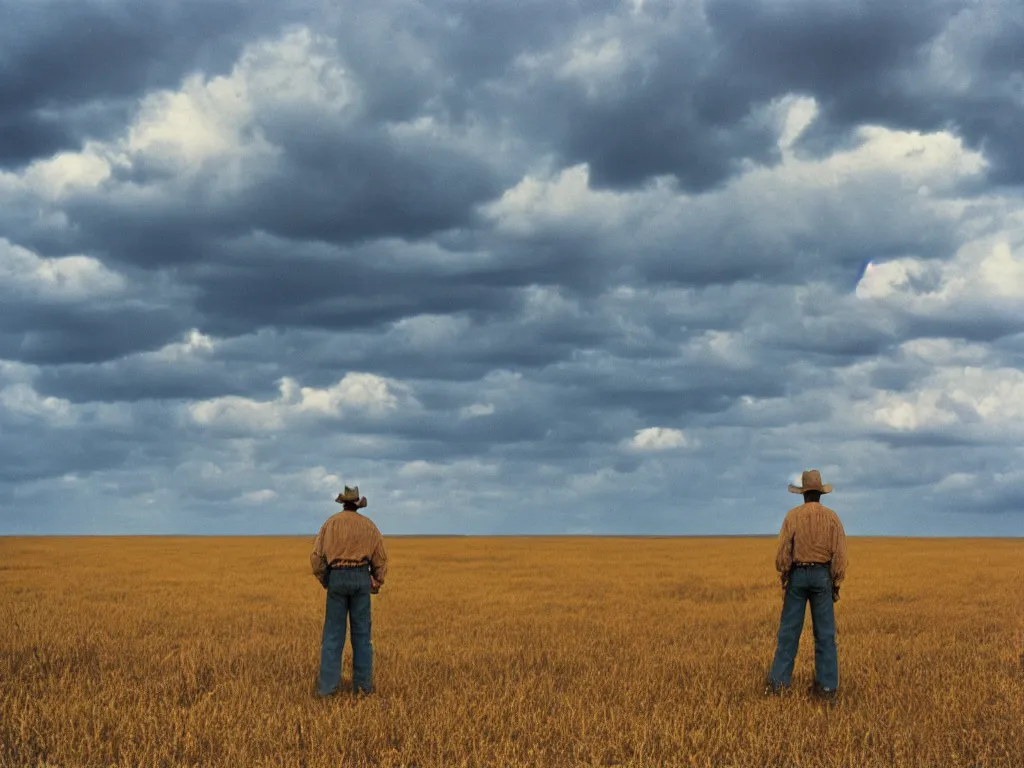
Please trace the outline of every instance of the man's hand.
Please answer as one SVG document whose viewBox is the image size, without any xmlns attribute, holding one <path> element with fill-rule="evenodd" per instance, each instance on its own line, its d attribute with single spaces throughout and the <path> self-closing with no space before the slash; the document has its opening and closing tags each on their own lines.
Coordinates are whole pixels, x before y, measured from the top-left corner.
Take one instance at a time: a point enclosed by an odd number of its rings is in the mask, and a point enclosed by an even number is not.
<svg viewBox="0 0 1024 768">
<path fill-rule="evenodd" d="M 832 587 L 832 599 L 833 603 L 838 602 L 840 598 L 840 588 L 837 584 Z"/>
<path fill-rule="evenodd" d="M 381 587 L 381 583 L 371 574 L 371 594 L 378 594 Z"/>
</svg>

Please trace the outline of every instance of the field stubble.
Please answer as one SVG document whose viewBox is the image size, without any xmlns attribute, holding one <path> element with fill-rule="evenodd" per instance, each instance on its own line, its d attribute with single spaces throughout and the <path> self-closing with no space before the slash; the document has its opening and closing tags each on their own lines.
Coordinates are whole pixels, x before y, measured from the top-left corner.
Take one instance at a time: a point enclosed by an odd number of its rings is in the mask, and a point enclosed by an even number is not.
<svg viewBox="0 0 1024 768">
<path fill-rule="evenodd" d="M 773 539 L 391 538 L 389 580 L 373 606 L 376 698 L 313 698 L 325 593 L 306 570 L 311 538 L 0 538 L 0 765 L 119 766 L 507 766 L 522 765 L 869 766 L 1024 765 L 1024 675 L 1022 671 L 1024 541 L 850 539 L 850 573 L 837 609 L 841 700 L 829 710 L 804 693 L 814 678 L 809 615 L 790 695 L 764 699 L 761 684 L 773 652 L 781 595 L 773 567 Z M 343 685 L 351 681 L 349 648 Z"/>
</svg>

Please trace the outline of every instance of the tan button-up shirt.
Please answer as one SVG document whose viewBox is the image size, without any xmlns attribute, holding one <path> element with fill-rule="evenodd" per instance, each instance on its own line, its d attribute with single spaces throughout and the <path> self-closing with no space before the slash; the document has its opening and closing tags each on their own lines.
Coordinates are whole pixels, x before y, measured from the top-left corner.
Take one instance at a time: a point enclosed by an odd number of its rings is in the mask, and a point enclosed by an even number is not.
<svg viewBox="0 0 1024 768">
<path fill-rule="evenodd" d="M 808 502 L 794 508 L 787 513 L 779 535 L 776 559 L 776 568 L 781 573 L 787 573 L 794 562 L 809 563 L 829 563 L 833 584 L 838 585 L 844 580 L 847 563 L 846 538 L 842 524 L 837 514 L 819 502 Z"/>
<path fill-rule="evenodd" d="M 387 555 L 382 535 L 370 519 L 355 511 L 344 510 L 327 519 L 317 535 L 310 557 L 311 569 L 318 580 L 322 580 L 328 566 L 333 567 L 348 567 L 368 564 L 375 580 L 383 585 L 387 571 Z"/>
</svg>

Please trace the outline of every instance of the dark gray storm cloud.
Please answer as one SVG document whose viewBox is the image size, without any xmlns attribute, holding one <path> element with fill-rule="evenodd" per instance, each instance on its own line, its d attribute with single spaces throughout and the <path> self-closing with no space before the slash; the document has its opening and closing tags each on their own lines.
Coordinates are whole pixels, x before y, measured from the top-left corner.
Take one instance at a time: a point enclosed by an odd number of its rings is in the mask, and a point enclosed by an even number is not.
<svg viewBox="0 0 1024 768">
<path fill-rule="evenodd" d="M 876 109 L 904 72 L 919 62 L 926 45 L 945 29 L 950 20 L 965 4 L 938 0 L 913 3 L 889 3 L 867 0 L 811 2 L 807 0 L 770 4 L 741 0 L 712 1 L 705 6 L 715 40 L 721 47 L 719 53 L 737 75 L 736 84 L 757 83 L 764 89 L 782 87 L 790 91 L 828 94 L 823 100 L 826 108 L 838 103 L 844 111 L 857 106 L 866 110 Z"/>
<path fill-rule="evenodd" d="M 232 0 L 207 2 L 114 4 L 97 0 L 50 0 L 46 2 L 4 4 L 4 23 L 0 29 L 0 167 L 20 167 L 34 159 L 49 156 L 59 151 L 78 149 L 88 138 L 105 138 L 120 132 L 136 98 L 153 88 L 174 87 L 191 71 L 217 73 L 231 65 L 249 35 L 274 28 L 275 11 L 269 3 L 262 8 Z"/>
<path fill-rule="evenodd" d="M 1016 185 L 1024 181 L 1024 167 L 1014 140 L 1022 125 L 1015 88 L 1021 72 L 1024 13 L 1019 4 L 1006 2 L 978 4 L 951 0 L 922 0 L 914 3 L 856 2 L 795 2 L 776 4 L 729 0 L 707 3 L 708 18 L 723 57 L 735 76 L 735 99 L 755 100 L 784 90 L 813 95 L 821 105 L 822 117 L 806 138 L 809 147 L 838 146 L 849 139 L 849 130 L 868 122 L 925 132 L 953 128 L 974 147 L 984 147 L 992 165 L 992 180 Z"/>
<path fill-rule="evenodd" d="M 340 483 L 361 483 L 390 532 L 771 532 L 793 500 L 784 487 L 801 470 L 816 465 L 837 488 L 835 503 L 852 533 L 1013 533 L 1024 488 L 1012 448 L 1024 434 L 1024 320 L 1024 209 L 1019 152 L 1021 9 L 1013 3 L 747 2 L 460 3 L 401 3 L 20 4 L 0 34 L 0 532 L 298 532 L 316 528 Z"/>
<path fill-rule="evenodd" d="M 173 314 L 164 310 L 141 307 L 111 307 L 94 310 L 82 308 L 48 308 L 44 314 L 37 308 L 22 313 L 15 307 L 8 307 L 5 311 L 4 329 L 0 334 L 0 355 L 8 359 L 43 365 L 51 364 L 100 362 L 167 343 L 178 336 L 178 323 Z"/>
</svg>

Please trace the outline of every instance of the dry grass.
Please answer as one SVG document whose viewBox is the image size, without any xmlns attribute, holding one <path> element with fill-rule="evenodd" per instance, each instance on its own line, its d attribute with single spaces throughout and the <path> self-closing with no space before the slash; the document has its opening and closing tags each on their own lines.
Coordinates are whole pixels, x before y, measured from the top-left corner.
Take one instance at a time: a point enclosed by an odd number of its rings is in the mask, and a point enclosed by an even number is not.
<svg viewBox="0 0 1024 768">
<path fill-rule="evenodd" d="M 850 578 L 837 608 L 842 698 L 832 711 L 806 697 L 813 656 L 808 618 L 791 696 L 763 699 L 760 684 L 773 652 L 780 600 L 772 565 L 772 540 L 391 539 L 392 574 L 374 605 L 375 678 L 381 695 L 366 700 L 313 698 L 325 595 L 306 569 L 310 539 L 0 539 L 0 764 L 68 766 L 339 766 L 672 765 L 757 766 L 1018 766 L 1024 764 L 1024 681 L 1021 666 L 1024 541 L 852 539 Z"/>
</svg>

